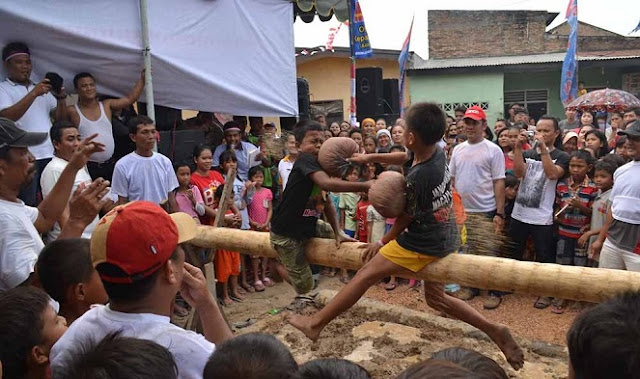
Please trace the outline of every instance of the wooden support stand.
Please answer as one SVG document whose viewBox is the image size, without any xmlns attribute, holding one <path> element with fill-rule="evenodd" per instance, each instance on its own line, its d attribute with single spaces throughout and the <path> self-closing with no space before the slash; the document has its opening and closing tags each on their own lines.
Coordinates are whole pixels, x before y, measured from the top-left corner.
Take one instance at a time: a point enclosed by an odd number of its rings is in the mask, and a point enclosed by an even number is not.
<svg viewBox="0 0 640 379">
<path fill-rule="evenodd" d="M 549 296 L 567 299 L 592 302 L 600 302 L 616 294 L 631 290 L 640 290 L 640 273 L 627 271 L 546 264 L 464 254 L 452 254 L 429 265 L 415 274 L 413 278 L 442 283 L 454 283 L 478 288 L 523 293 L 540 296 Z M 270 246 L 269 233 L 200 226 L 196 238 L 190 243 L 199 246 L 233 250 L 265 257 L 277 258 L 277 253 Z M 343 243 L 338 250 L 333 239 L 311 239 L 306 246 L 306 255 L 309 263 L 356 270 L 362 266 L 361 256 L 363 251 L 361 243 Z"/>
</svg>

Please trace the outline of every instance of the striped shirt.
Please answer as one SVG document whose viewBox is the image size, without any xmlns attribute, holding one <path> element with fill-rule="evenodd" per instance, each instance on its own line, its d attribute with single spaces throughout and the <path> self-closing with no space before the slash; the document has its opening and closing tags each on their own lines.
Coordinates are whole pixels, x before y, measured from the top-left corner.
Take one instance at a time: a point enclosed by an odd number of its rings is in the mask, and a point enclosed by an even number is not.
<svg viewBox="0 0 640 379">
<path fill-rule="evenodd" d="M 583 181 L 574 191 L 572 188 L 574 184 L 571 177 L 558 180 L 556 191 L 556 201 L 559 210 L 567 204 L 576 196 L 584 206 L 591 208 L 594 200 L 597 196 L 598 190 L 593 182 L 587 175 Z M 568 207 L 558 218 L 558 232 L 560 236 L 577 239 L 582 235 L 582 228 L 590 224 L 592 218 L 584 214 L 578 208 Z"/>
</svg>

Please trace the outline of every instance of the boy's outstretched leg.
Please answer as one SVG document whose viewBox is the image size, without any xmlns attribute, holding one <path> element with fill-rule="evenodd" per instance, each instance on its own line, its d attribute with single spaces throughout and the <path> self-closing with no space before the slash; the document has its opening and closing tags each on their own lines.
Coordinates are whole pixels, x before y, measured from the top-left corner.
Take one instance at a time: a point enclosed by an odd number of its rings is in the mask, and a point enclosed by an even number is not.
<svg viewBox="0 0 640 379">
<path fill-rule="evenodd" d="M 410 276 L 409 271 L 393 263 L 380 254 L 376 254 L 368 263 L 361 268 L 351 280 L 337 294 L 326 306 L 316 313 L 310 316 L 294 315 L 289 315 L 287 318 L 290 324 L 304 333 L 310 339 L 314 341 L 317 340 L 321 332 L 328 323 L 353 306 L 363 295 L 370 287 L 376 284 L 383 278 L 390 275 L 397 275 L 403 273 Z"/>
<path fill-rule="evenodd" d="M 485 333 L 496 343 L 503 353 L 511 366 L 516 370 L 522 368 L 524 361 L 524 355 L 522 349 L 515 340 L 506 326 L 491 322 L 468 304 L 461 300 L 449 295 L 444 292 L 444 285 L 436 283 L 425 282 L 425 298 L 428 305 L 437 310 L 448 314 L 477 328 Z"/>
</svg>

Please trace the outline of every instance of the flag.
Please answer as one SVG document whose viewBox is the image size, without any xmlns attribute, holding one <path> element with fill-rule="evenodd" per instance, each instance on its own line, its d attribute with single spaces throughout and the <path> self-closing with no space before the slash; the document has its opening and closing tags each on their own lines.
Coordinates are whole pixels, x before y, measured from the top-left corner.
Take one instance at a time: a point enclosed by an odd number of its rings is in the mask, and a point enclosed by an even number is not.
<svg viewBox="0 0 640 379">
<path fill-rule="evenodd" d="M 330 28 L 330 32 L 328 36 L 328 39 L 325 45 L 326 50 L 329 50 L 333 52 L 334 50 L 333 46 L 335 38 L 340 30 L 340 29 L 343 24 L 344 23 L 340 23 L 337 27 Z"/>
<path fill-rule="evenodd" d="M 358 0 L 351 0 L 351 18 L 350 22 L 351 34 L 351 42 L 350 40 L 352 56 L 357 59 L 362 58 L 367 58 L 372 56 L 373 52 L 366 29 L 362 12 Z"/>
<path fill-rule="evenodd" d="M 577 0 L 569 0 L 568 7 L 566 13 L 567 22 L 570 28 L 569 36 L 566 55 L 563 63 L 561 77 L 560 94 L 561 100 L 565 106 L 577 97 L 577 84 L 578 80 L 577 75 L 578 71 L 577 62 L 577 37 L 578 33 Z"/>
<path fill-rule="evenodd" d="M 414 17 L 412 17 L 410 28 L 407 36 L 404 42 L 398 58 L 399 68 L 399 103 L 401 111 L 401 118 L 404 113 L 404 87 L 406 75 L 405 72 L 407 63 L 409 59 L 409 52 L 410 42 L 413 25 Z"/>
<path fill-rule="evenodd" d="M 640 22 L 639 22 L 635 29 L 630 32 L 629 34 L 635 33 L 636 32 L 640 30 Z"/>
</svg>

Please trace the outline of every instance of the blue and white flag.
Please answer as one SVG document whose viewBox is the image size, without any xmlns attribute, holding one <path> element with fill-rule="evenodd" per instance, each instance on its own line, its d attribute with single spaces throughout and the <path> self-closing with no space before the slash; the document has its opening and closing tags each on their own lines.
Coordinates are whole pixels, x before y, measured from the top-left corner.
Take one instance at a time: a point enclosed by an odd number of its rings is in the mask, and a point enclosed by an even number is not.
<svg viewBox="0 0 640 379">
<path fill-rule="evenodd" d="M 361 58 L 368 58 L 373 56 L 373 52 L 366 29 L 362 12 L 358 0 L 353 0 L 351 3 L 351 19 L 350 26 L 352 31 L 351 36 L 352 40 L 350 41 L 352 50 L 352 54 L 356 59 Z"/>
<path fill-rule="evenodd" d="M 640 30 L 640 22 L 639 22 L 635 29 L 630 32 L 629 34 L 635 33 L 636 32 Z"/>
<path fill-rule="evenodd" d="M 404 42 L 398 58 L 399 68 L 399 100 L 401 112 L 401 118 L 404 114 L 404 89 L 406 76 L 405 72 L 407 63 L 409 59 L 409 50 L 412 30 L 413 24 L 413 17 L 412 20 L 411 25 L 407 36 Z"/>
<path fill-rule="evenodd" d="M 569 2 L 566 14 L 568 24 L 570 28 L 567 51 L 562 68 L 560 92 L 561 101 L 565 106 L 575 99 L 577 95 L 577 86 L 578 80 L 577 76 L 578 72 L 577 51 L 578 23 L 578 19 L 577 15 L 578 11 L 577 6 L 577 0 L 569 0 Z"/>
</svg>

